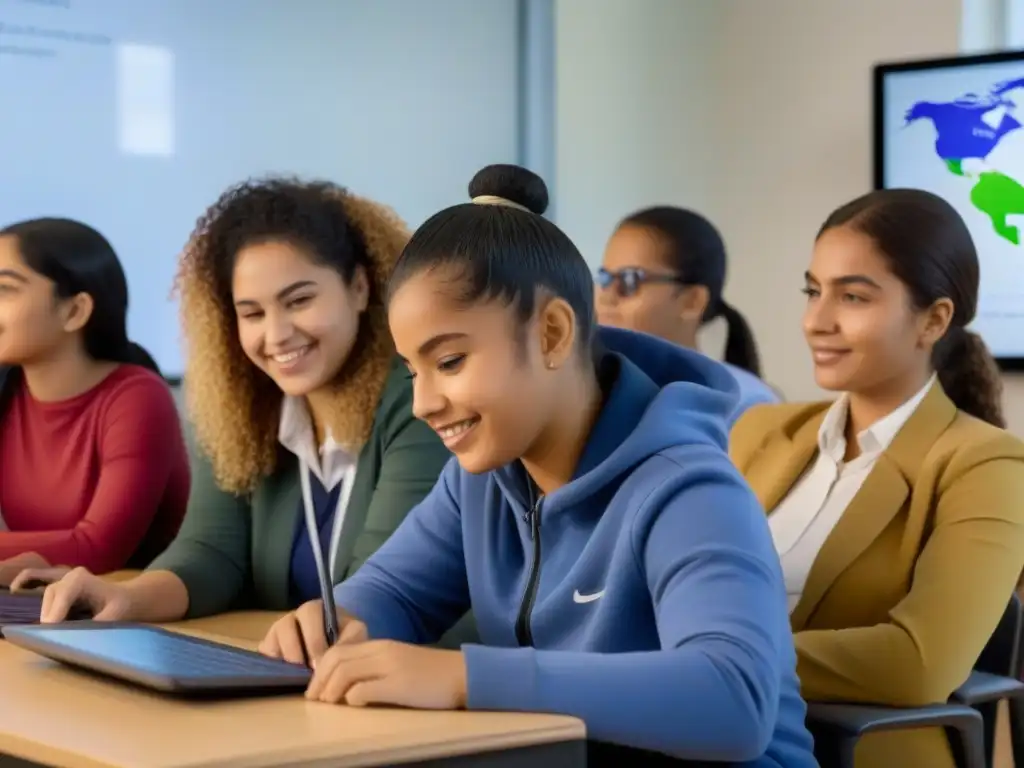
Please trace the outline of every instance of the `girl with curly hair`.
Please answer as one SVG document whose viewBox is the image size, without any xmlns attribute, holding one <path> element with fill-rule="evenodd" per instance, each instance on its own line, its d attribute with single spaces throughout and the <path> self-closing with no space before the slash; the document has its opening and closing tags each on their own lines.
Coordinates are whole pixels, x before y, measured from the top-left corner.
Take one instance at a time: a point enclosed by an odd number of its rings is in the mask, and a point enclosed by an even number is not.
<svg viewBox="0 0 1024 768">
<path fill-rule="evenodd" d="M 173 396 L 151 357 L 127 336 L 128 285 L 119 258 L 104 235 L 84 223 L 64 218 L 43 218 L 18 222 L 0 230 L 0 436 L 0 585 L 7 585 L 23 568 L 62 564 L 85 567 L 99 573 L 147 565 L 176 536 L 190 490 L 188 457 Z"/>
<path fill-rule="evenodd" d="M 841 393 L 836 400 L 806 404 L 755 406 L 740 419 L 731 434 L 731 454 L 764 505 L 783 568 L 803 694 L 807 699 L 908 707 L 944 703 L 968 676 L 1003 615 L 1024 566 L 1024 443 L 1004 430 L 999 372 L 982 339 L 967 329 L 976 313 L 980 275 L 976 250 L 966 223 L 948 202 L 924 190 L 892 189 L 872 192 L 837 209 L 820 228 L 805 277 L 804 330 L 819 387 Z M 857 765 L 953 767 L 950 745 L 941 727 L 871 734 L 858 742 Z"/>
<path fill-rule="evenodd" d="M 114 585 L 78 569 L 46 589 L 42 620 L 61 620 L 75 601 L 87 603 L 98 620 L 128 619 L 160 622 L 213 614 L 244 606 L 274 610 L 289 609 L 321 594 L 321 581 L 343 581 L 386 540 L 405 515 L 431 489 L 450 454 L 432 429 L 412 416 L 412 386 L 395 353 L 387 325 L 382 289 L 409 234 L 391 210 L 329 183 L 276 179 L 247 182 L 228 190 L 201 218 L 182 257 L 178 280 L 187 350 L 186 396 L 197 443 L 188 511 L 179 536 L 142 576 Z"/>
</svg>

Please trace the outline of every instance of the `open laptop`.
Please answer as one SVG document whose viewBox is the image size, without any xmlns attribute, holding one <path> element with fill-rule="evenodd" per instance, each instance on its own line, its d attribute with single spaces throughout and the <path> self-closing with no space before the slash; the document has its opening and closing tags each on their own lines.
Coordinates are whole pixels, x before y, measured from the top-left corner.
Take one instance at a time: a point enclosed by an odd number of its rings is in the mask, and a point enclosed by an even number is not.
<svg viewBox="0 0 1024 768">
<path fill-rule="evenodd" d="M 39 624 L 42 604 L 42 591 L 12 592 L 7 588 L 0 588 L 0 637 L 4 636 L 5 626 L 16 625 Z M 90 612 L 84 607 L 76 606 L 69 616 L 70 620 L 83 620 L 91 618 Z"/>
<path fill-rule="evenodd" d="M 307 667 L 265 657 L 257 653 L 143 624 L 108 622 L 72 622 L 58 624 L 7 626 L 5 633 L 8 642 L 54 660 L 161 692 L 189 696 L 216 697 L 249 696 L 302 691 L 308 685 L 312 672 Z"/>
</svg>

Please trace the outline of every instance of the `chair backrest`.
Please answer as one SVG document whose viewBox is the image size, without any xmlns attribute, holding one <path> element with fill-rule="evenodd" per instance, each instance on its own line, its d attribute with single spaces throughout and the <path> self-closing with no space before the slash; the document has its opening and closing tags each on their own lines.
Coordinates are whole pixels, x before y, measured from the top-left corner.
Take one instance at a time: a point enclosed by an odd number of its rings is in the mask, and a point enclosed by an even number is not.
<svg viewBox="0 0 1024 768">
<path fill-rule="evenodd" d="M 975 670 L 992 674 L 1020 679 L 1022 658 L 1020 650 L 1021 638 L 1024 622 L 1024 610 L 1019 596 L 1014 592 L 997 627 L 982 652 L 975 666 Z"/>
</svg>

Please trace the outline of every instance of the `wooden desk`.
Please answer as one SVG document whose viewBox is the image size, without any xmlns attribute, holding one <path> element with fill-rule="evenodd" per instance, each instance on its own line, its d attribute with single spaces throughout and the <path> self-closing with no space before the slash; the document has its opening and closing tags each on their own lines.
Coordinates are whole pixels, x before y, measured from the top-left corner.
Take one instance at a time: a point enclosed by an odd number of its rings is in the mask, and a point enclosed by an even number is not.
<svg viewBox="0 0 1024 768">
<path fill-rule="evenodd" d="M 255 649 L 277 619 L 284 615 L 284 612 L 261 611 L 239 611 L 198 619 L 194 619 L 163 625 L 169 629 L 185 633 L 214 639 L 241 647 Z"/>
<path fill-rule="evenodd" d="M 584 725 L 576 719 L 547 715 L 450 712 L 350 708 L 311 703 L 297 696 L 213 702 L 188 702 L 153 694 L 67 668 L 0 641 L 0 768 L 49 766 L 61 768 L 350 768 L 385 765 L 518 768 L 576 768 L 585 765 Z M 184 630 L 229 642 L 194 622 Z M 220 617 L 220 626 L 245 626 L 244 616 Z"/>
</svg>

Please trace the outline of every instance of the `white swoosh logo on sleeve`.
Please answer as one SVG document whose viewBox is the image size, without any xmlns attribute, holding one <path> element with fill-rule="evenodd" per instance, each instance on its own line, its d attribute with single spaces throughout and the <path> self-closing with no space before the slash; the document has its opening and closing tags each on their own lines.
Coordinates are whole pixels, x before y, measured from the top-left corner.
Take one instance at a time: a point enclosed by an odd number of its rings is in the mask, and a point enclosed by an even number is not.
<svg viewBox="0 0 1024 768">
<path fill-rule="evenodd" d="M 580 590 L 575 590 L 573 594 L 573 601 L 578 604 L 584 604 L 593 602 L 601 598 L 605 594 L 605 590 L 590 594 L 583 594 L 578 591 Z"/>
</svg>

